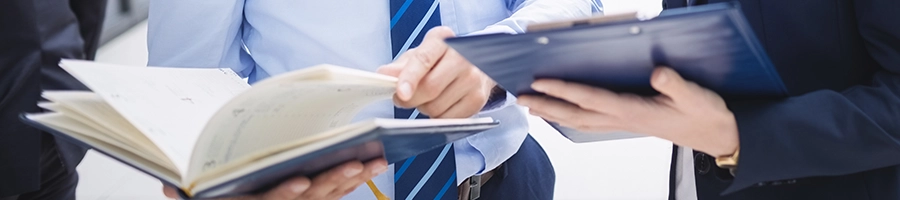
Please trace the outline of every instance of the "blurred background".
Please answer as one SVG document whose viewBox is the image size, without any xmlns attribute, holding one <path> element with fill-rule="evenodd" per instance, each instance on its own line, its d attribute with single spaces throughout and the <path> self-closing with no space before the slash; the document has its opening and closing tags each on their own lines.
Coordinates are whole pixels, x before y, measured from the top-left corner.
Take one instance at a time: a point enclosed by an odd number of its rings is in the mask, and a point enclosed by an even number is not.
<svg viewBox="0 0 900 200">
<path fill-rule="evenodd" d="M 669 165 L 672 146 L 670 142 L 655 138 L 642 138 L 584 144 L 574 144 L 563 137 L 541 119 L 529 116 L 530 132 L 541 144 L 548 154 L 556 170 L 557 179 L 555 191 L 556 199 L 629 199 L 646 200 L 667 199 L 668 189 Z M 148 199 L 165 199 L 161 191 L 162 186 L 157 180 L 96 152 L 90 150 L 78 168 L 80 179 L 76 198 L 90 200 L 121 199 L 143 200 Z M 101 46 L 95 59 L 99 62 L 140 66 L 146 65 L 147 61 L 146 33 L 147 29 L 146 19 L 149 0 L 109 0 L 103 34 L 101 36 Z M 637 11 L 646 16 L 655 16 L 661 9 L 661 0 L 602 0 L 605 14 L 610 14 Z"/>
</svg>

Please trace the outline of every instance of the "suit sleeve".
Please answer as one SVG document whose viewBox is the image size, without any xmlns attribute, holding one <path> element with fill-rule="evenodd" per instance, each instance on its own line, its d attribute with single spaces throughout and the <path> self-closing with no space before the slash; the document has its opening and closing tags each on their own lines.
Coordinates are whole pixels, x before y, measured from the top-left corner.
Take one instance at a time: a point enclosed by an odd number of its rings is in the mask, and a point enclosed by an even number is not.
<svg viewBox="0 0 900 200">
<path fill-rule="evenodd" d="M 100 36 L 102 31 L 108 0 L 72 0 L 70 3 L 71 9 L 78 21 L 80 31 L 84 44 L 84 52 L 85 56 L 84 59 L 89 60 L 93 60 L 95 57 L 100 44 Z"/>
<path fill-rule="evenodd" d="M 729 105 L 736 117 L 740 134 L 741 152 L 734 181 L 725 193 L 738 191 L 756 183 L 819 176 L 837 176 L 900 165 L 900 21 L 891 19 L 900 19 L 900 12 L 896 12 L 895 8 L 900 8 L 900 0 L 860 0 L 855 2 L 859 30 L 869 53 L 877 62 L 879 70 L 874 74 L 869 84 L 855 86 L 843 91 L 821 90 L 775 102 L 743 102 Z"/>
<path fill-rule="evenodd" d="M 38 179 L 40 164 L 40 132 L 36 129 L 31 128 L 20 121 L 18 116 L 24 112 L 38 112 L 36 104 L 40 96 L 40 85 L 41 43 L 38 32 L 34 3 L 29 0 L 2 0 L 0 4 L 0 45 L 0 164 L 0 197 L 37 190 L 41 187 Z"/>
</svg>

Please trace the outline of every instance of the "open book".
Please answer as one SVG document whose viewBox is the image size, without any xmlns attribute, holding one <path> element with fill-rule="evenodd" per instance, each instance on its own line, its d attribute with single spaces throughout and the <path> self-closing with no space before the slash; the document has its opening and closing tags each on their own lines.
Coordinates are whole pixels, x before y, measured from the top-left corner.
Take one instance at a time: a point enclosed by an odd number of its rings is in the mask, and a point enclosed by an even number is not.
<svg viewBox="0 0 900 200">
<path fill-rule="evenodd" d="M 409 120 L 378 119 L 349 123 L 365 105 L 376 101 L 390 99 L 395 91 L 396 78 L 373 73 L 328 65 L 322 65 L 275 76 L 250 86 L 230 69 L 209 68 L 197 69 L 121 66 L 74 60 L 62 60 L 60 66 L 94 91 L 45 91 L 42 96 L 51 102 L 42 102 L 38 105 L 52 112 L 22 115 L 25 122 L 54 134 L 86 145 L 155 177 L 168 184 L 181 189 L 184 196 L 194 198 L 223 197 L 261 192 L 292 176 L 311 175 L 350 160 L 366 160 L 384 156 L 390 162 L 395 162 L 496 126 L 498 122 L 490 118 Z"/>
</svg>

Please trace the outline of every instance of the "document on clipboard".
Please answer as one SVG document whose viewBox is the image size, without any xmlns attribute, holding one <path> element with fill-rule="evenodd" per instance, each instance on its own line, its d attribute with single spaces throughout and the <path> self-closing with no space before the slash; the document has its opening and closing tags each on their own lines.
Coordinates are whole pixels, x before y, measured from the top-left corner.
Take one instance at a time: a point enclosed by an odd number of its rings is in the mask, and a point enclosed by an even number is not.
<svg viewBox="0 0 900 200">
<path fill-rule="evenodd" d="M 626 13 L 617 14 L 613 15 L 600 15 L 588 17 L 558 21 L 543 23 L 539 23 L 528 25 L 526 29 L 528 33 L 529 32 L 534 32 L 551 30 L 572 28 L 578 26 L 583 26 L 600 24 L 616 22 L 621 21 L 628 21 L 639 20 L 637 16 L 638 12 L 628 12 Z"/>
<path fill-rule="evenodd" d="M 540 94 L 529 87 L 535 79 L 547 78 L 560 79 L 605 88 L 613 91 L 646 95 L 659 94 L 650 85 L 650 76 L 655 66 L 669 66 L 687 79 L 718 93 L 727 100 L 775 98 L 787 96 L 788 92 L 777 72 L 743 15 L 737 3 L 720 3 L 664 11 L 660 16 L 647 20 L 639 20 L 634 13 L 578 19 L 533 25 L 529 26 L 527 33 L 513 35 L 499 34 L 452 38 L 445 40 L 449 45 L 492 78 L 501 86 L 516 95 L 525 94 Z M 640 137 L 638 133 L 584 133 L 549 122 L 553 126 L 573 142 L 588 142 Z"/>
</svg>

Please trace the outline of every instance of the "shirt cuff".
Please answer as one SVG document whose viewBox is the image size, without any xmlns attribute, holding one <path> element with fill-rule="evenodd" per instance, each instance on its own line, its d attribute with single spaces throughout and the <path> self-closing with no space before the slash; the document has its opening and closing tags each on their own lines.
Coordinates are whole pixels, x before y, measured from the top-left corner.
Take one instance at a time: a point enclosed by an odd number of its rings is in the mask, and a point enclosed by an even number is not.
<svg viewBox="0 0 900 200">
<path fill-rule="evenodd" d="M 506 91 L 504 96 L 498 97 L 491 97 L 482 110 L 474 117 L 491 117 L 496 120 L 500 121 L 500 126 L 469 137 L 454 142 L 454 150 L 457 166 L 457 186 L 462 183 L 465 179 L 475 175 L 479 175 L 496 168 L 516 153 L 524 140 L 528 134 L 528 123 L 523 110 L 519 107 L 515 105 L 515 96 Z M 466 36 L 493 34 L 517 34 L 515 30 L 507 26 L 501 25 L 491 25 L 480 31 L 473 32 L 465 35 Z"/>
<path fill-rule="evenodd" d="M 479 175 L 494 169 L 504 162 L 517 152 L 528 133 L 528 123 L 523 110 L 517 106 L 506 106 L 505 108 L 499 109 L 492 112 L 479 114 L 477 117 L 491 117 L 496 120 L 500 121 L 500 125 L 497 127 L 455 142 L 454 143 L 454 151 L 456 155 L 457 171 L 457 184 L 459 184 L 467 178 L 474 175 Z"/>
<path fill-rule="evenodd" d="M 518 32 L 511 28 L 511 27 L 503 25 L 491 25 L 480 31 L 477 31 L 473 32 L 463 35 L 466 36 L 484 35 L 491 34 L 517 34 Z"/>
</svg>

